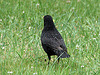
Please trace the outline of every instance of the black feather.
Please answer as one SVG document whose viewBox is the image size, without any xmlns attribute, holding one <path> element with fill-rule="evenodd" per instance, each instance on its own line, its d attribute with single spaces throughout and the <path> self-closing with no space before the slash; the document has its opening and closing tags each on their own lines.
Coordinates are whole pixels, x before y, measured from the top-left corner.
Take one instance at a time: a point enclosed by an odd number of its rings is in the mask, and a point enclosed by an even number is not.
<svg viewBox="0 0 100 75">
<path fill-rule="evenodd" d="M 63 39 L 59 32 L 57 30 L 54 24 L 52 17 L 50 15 L 46 15 L 45 17 L 44 15 L 44 28 L 41 35 L 41 40 L 42 46 L 45 52 L 47 53 L 49 60 L 50 62 L 51 57 L 49 56 L 53 55 L 56 55 L 61 58 L 67 58 L 71 56 L 67 53 L 67 49 Z M 59 59 L 58 60 L 59 62 Z"/>
</svg>

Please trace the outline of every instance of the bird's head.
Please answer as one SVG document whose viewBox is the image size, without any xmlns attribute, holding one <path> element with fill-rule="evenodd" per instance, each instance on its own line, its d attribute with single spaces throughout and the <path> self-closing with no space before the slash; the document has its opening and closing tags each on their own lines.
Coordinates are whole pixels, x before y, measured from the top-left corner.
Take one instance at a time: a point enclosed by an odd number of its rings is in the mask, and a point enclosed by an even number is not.
<svg viewBox="0 0 100 75">
<path fill-rule="evenodd" d="M 44 18 L 44 22 L 49 22 L 47 23 L 53 22 L 53 20 L 51 16 L 49 15 L 45 15 Z"/>
<path fill-rule="evenodd" d="M 44 26 L 52 26 L 50 27 L 54 26 L 54 23 L 52 17 L 50 15 L 46 15 L 43 17 L 44 21 Z"/>
</svg>

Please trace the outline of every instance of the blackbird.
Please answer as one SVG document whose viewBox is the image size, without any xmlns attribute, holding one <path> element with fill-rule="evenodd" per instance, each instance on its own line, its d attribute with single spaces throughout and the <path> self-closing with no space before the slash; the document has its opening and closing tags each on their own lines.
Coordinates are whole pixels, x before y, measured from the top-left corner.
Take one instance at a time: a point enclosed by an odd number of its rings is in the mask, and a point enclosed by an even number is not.
<svg viewBox="0 0 100 75">
<path fill-rule="evenodd" d="M 41 43 L 44 50 L 47 54 L 48 56 L 49 62 L 48 63 L 49 65 L 50 60 L 52 55 L 57 55 L 58 57 L 58 62 L 59 64 L 59 59 L 62 58 L 67 58 L 71 56 L 67 53 L 67 49 L 66 46 L 62 37 L 56 28 L 53 21 L 52 17 L 50 15 L 46 15 L 45 17 L 44 15 L 44 29 L 42 30 L 41 39 Z"/>
</svg>

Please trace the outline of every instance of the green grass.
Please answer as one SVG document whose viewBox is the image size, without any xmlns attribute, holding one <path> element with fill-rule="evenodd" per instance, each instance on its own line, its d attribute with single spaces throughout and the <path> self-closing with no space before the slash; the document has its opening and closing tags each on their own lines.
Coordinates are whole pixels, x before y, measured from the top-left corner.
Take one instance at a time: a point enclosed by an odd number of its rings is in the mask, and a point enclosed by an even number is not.
<svg viewBox="0 0 100 75">
<path fill-rule="evenodd" d="M 98 0 L 80 0 L 79 2 L 76 0 L 71 0 L 69 4 L 66 0 L 0 0 L 0 75 L 100 75 L 100 1 Z M 52 16 L 55 21 L 55 24 L 58 30 L 61 34 L 63 38 L 68 49 L 68 51 L 71 56 L 70 58 L 62 59 L 61 59 L 59 65 L 56 61 L 56 56 L 52 56 L 52 61 L 51 61 L 49 66 L 47 65 L 48 59 L 48 58 L 46 54 L 42 48 L 40 40 L 41 33 L 44 25 L 43 20 L 43 16 L 45 15 L 48 14 Z M 47 59 L 47 61 L 44 61 L 44 59 Z M 9 72 L 14 72 L 10 74 Z"/>
</svg>

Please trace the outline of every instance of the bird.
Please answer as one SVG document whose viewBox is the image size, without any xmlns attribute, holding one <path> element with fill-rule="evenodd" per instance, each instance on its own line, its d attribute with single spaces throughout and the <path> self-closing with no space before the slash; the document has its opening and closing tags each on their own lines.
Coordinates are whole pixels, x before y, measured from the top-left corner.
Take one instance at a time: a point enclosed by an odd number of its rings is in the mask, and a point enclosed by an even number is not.
<svg viewBox="0 0 100 75">
<path fill-rule="evenodd" d="M 46 15 L 43 17 L 44 21 L 44 27 L 41 34 L 41 41 L 42 47 L 47 54 L 48 56 L 48 60 L 49 58 L 48 65 L 51 59 L 51 56 L 54 55 L 56 55 L 58 59 L 58 63 L 59 63 L 59 59 L 62 58 L 69 58 L 70 56 L 67 51 L 67 49 L 63 39 L 61 35 L 56 28 L 52 18 L 50 15 Z"/>
</svg>

